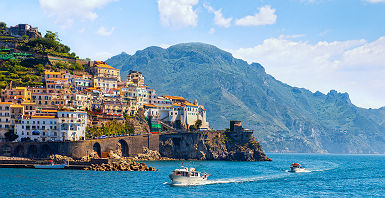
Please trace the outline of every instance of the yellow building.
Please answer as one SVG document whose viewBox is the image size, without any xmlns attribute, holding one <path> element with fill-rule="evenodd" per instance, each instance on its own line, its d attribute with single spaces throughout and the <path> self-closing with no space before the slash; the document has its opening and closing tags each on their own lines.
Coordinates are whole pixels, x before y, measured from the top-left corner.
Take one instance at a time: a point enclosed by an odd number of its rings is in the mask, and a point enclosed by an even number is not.
<svg viewBox="0 0 385 198">
<path fill-rule="evenodd" d="M 13 103 L 22 102 L 29 102 L 31 99 L 31 91 L 30 91 L 25 87 L 18 87 L 14 88 L 8 88 L 1 91 L 1 93 L 2 101 L 9 102 L 15 102 Z"/>
<path fill-rule="evenodd" d="M 119 81 L 121 80 L 120 74 L 120 70 L 108 65 L 104 62 L 100 61 L 95 61 L 94 66 L 95 72 L 95 76 L 100 77 L 109 77 L 116 78 L 118 82 Z"/>
</svg>

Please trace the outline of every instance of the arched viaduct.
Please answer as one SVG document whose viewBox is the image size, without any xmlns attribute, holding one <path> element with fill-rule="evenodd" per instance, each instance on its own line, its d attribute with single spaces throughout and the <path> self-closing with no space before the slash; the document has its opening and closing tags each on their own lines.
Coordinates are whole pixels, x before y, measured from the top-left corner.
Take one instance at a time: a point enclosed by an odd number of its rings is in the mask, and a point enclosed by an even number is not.
<svg viewBox="0 0 385 198">
<path fill-rule="evenodd" d="M 79 159 L 84 156 L 86 156 L 95 150 L 100 155 L 104 152 L 114 151 L 115 152 L 121 152 L 123 156 L 135 156 L 138 154 L 143 152 L 143 148 L 146 147 L 152 150 L 159 151 L 159 135 L 153 134 L 149 135 L 128 136 L 89 140 L 68 142 L 22 142 L 0 143 L 0 156 L 7 156 L 28 157 L 33 158 L 47 158 L 49 155 L 54 154 L 69 156 L 75 159 Z"/>
</svg>

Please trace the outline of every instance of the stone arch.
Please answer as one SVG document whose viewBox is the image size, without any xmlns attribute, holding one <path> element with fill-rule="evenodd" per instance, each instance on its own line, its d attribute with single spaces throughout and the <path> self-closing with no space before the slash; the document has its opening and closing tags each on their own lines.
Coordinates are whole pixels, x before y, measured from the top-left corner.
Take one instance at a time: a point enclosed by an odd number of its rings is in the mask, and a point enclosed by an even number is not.
<svg viewBox="0 0 385 198">
<path fill-rule="evenodd" d="M 12 149 L 11 146 L 7 145 L 8 144 L 4 144 L 0 149 L 0 155 L 6 156 L 10 156 L 11 154 Z"/>
<path fill-rule="evenodd" d="M 94 151 L 99 155 L 97 156 L 101 157 L 101 147 L 99 143 L 97 142 L 95 143 L 94 143 L 93 147 L 93 151 Z"/>
<path fill-rule="evenodd" d="M 122 139 L 121 138 L 118 142 L 118 145 L 121 147 L 119 148 L 121 152 L 121 156 L 126 157 L 130 156 L 129 155 L 129 149 L 128 145 L 126 141 Z"/>
<path fill-rule="evenodd" d="M 30 145 L 27 150 L 27 153 L 28 157 L 33 157 L 33 158 L 37 157 L 38 150 L 36 145 Z"/>
<path fill-rule="evenodd" d="M 14 155 L 20 157 L 24 156 L 25 152 L 24 150 L 24 146 L 20 145 L 19 145 L 15 148 L 14 153 Z"/>
<path fill-rule="evenodd" d="M 41 157 L 46 158 L 47 158 L 52 154 L 52 150 L 48 144 L 43 144 L 41 147 L 40 151 L 41 155 Z"/>
</svg>

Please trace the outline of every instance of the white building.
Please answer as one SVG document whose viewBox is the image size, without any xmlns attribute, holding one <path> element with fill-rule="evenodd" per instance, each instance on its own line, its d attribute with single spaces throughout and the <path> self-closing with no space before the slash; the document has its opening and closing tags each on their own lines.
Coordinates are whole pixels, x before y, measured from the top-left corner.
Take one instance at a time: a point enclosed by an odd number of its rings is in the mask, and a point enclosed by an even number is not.
<svg viewBox="0 0 385 198">
<path fill-rule="evenodd" d="M 24 118 L 22 119 L 20 124 L 16 124 L 15 127 L 15 131 L 16 135 L 18 135 L 17 141 L 31 140 L 34 141 L 57 141 L 61 140 L 60 136 L 58 132 L 58 119 L 53 116 L 32 116 L 28 119 Z"/>
<path fill-rule="evenodd" d="M 86 133 L 87 119 L 87 113 L 85 112 L 62 111 L 61 111 L 59 111 L 58 114 L 58 122 L 60 135 L 63 139 L 64 140 L 69 140 L 74 141 L 79 140 L 85 138 Z"/>
<path fill-rule="evenodd" d="M 197 102 L 191 103 L 186 100 L 182 97 L 170 96 L 155 97 L 152 93 L 149 100 L 150 104 L 144 104 L 145 110 L 145 116 L 151 116 L 155 120 L 166 122 L 174 122 L 179 120 L 187 126 L 190 126 L 195 124 L 197 120 L 202 120 L 202 125 L 200 126 L 200 130 L 209 130 L 209 124 L 206 119 L 206 111 L 202 105 L 198 105 Z"/>
<path fill-rule="evenodd" d="M 11 108 L 10 108 L 12 104 L 11 102 L 0 102 L 0 139 L 4 139 L 5 138 L 4 134 L 9 131 L 10 128 L 12 128 L 11 123 L 12 125 L 11 116 Z"/>
<path fill-rule="evenodd" d="M 74 141 L 83 139 L 85 137 L 87 121 L 87 116 L 86 112 L 59 111 L 56 116 L 31 116 L 27 118 L 23 118 L 20 123 L 15 125 L 15 132 L 18 137 L 17 141 L 29 140 L 38 141 L 62 141 L 69 140 Z"/>
</svg>

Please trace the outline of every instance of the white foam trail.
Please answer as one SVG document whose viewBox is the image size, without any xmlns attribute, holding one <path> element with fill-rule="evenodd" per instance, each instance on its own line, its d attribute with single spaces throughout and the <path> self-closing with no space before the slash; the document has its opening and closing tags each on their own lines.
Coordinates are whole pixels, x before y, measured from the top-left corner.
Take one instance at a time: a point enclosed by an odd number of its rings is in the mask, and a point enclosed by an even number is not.
<svg viewBox="0 0 385 198">
<path fill-rule="evenodd" d="M 254 182 L 264 180 L 266 180 L 280 178 L 288 176 L 287 174 L 280 174 L 278 175 L 273 175 L 266 177 L 267 176 L 263 176 L 244 178 L 233 178 L 223 179 L 207 180 L 201 183 L 187 184 L 170 184 L 173 186 L 190 186 L 207 185 L 216 184 L 235 183 Z"/>
<path fill-rule="evenodd" d="M 302 171 L 294 172 L 290 172 L 293 173 L 308 173 L 313 171 L 309 170 L 300 170 Z M 289 172 L 289 170 L 285 170 L 285 172 Z"/>
<path fill-rule="evenodd" d="M 314 169 L 316 170 L 309 169 L 313 172 L 325 171 L 332 170 L 338 168 L 339 165 L 335 163 L 329 162 L 328 163 L 328 168 L 320 169 Z"/>
</svg>

